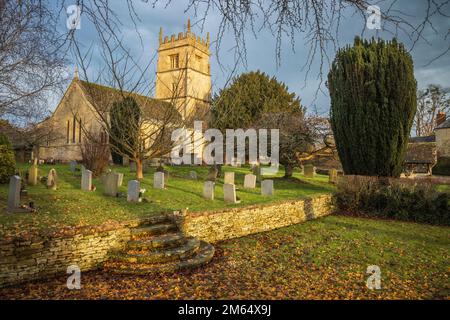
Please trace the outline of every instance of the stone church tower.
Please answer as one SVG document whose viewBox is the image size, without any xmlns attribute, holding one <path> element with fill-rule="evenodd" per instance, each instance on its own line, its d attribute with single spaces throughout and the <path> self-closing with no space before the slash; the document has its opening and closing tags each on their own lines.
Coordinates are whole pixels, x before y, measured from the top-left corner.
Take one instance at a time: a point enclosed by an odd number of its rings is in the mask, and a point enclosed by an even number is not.
<svg viewBox="0 0 450 320">
<path fill-rule="evenodd" d="M 211 92 L 210 53 L 209 47 L 210 43 L 209 33 L 208 32 L 206 40 L 192 33 L 191 30 L 190 20 L 188 20 L 187 31 L 183 33 L 181 31 L 177 36 L 173 35 L 163 37 L 163 32 L 162 27 L 160 30 L 157 69 L 156 92 L 155 98 L 174 103 L 183 116 L 186 117 L 200 110 L 204 110 L 210 106 Z"/>
</svg>

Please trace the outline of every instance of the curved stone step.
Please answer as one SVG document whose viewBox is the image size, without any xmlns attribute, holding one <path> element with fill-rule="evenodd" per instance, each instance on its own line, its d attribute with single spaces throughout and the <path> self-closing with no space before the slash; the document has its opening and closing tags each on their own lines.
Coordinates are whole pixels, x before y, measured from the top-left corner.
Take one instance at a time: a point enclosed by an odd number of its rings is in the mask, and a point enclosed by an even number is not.
<svg viewBox="0 0 450 320">
<path fill-rule="evenodd" d="M 189 238 L 186 243 L 178 247 L 160 250 L 154 250 L 150 251 L 146 250 L 130 250 L 126 252 L 114 252 L 110 255 L 110 259 L 114 261 L 130 263 L 142 263 L 147 264 L 158 263 L 162 263 L 171 261 L 187 259 L 193 255 L 197 252 L 200 246 L 200 241 L 195 238 Z"/>
<path fill-rule="evenodd" d="M 168 232 L 172 232 L 177 231 L 177 226 L 171 223 L 159 223 L 161 224 L 156 224 L 132 229 L 131 232 L 131 239 L 133 240 L 137 240 L 143 238 L 141 237 L 160 235 Z"/>
<path fill-rule="evenodd" d="M 143 250 L 147 249 L 148 250 L 152 250 L 162 248 L 171 248 L 185 244 L 187 240 L 185 236 L 181 233 L 171 233 L 167 234 L 159 235 L 137 240 L 132 240 L 127 243 L 127 249 L 131 249 L 135 250 L 139 249 Z"/>
<path fill-rule="evenodd" d="M 112 261 L 109 261 L 104 264 L 104 269 L 117 274 L 140 275 L 147 275 L 159 273 L 168 273 L 175 272 L 180 270 L 193 269 L 209 263 L 213 257 L 215 250 L 212 245 L 203 241 L 200 241 L 200 247 L 196 254 L 186 260 L 175 262 L 153 264 L 131 263 L 124 263 Z"/>
<path fill-rule="evenodd" d="M 171 219 L 165 214 L 161 214 L 157 215 L 144 218 L 140 221 L 139 226 L 151 225 L 165 223 L 171 223 Z"/>
</svg>

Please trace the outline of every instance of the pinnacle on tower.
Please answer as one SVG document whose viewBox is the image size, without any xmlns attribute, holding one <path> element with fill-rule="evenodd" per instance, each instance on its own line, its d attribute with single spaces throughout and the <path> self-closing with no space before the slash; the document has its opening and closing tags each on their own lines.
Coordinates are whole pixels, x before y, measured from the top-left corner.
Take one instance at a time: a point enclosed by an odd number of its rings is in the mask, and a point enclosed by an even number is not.
<svg viewBox="0 0 450 320">
<path fill-rule="evenodd" d="M 188 19 L 187 29 L 187 33 L 190 34 L 191 32 L 191 26 L 190 19 Z"/>
<path fill-rule="evenodd" d="M 79 78 L 79 74 L 78 67 L 76 64 L 74 74 L 74 79 L 78 79 Z"/>
<path fill-rule="evenodd" d="M 162 27 L 160 27 L 159 38 L 159 42 L 161 45 L 163 38 L 163 31 Z"/>
<path fill-rule="evenodd" d="M 210 42 L 210 34 L 211 33 L 207 32 L 207 39 L 206 44 L 209 48 Z"/>
</svg>

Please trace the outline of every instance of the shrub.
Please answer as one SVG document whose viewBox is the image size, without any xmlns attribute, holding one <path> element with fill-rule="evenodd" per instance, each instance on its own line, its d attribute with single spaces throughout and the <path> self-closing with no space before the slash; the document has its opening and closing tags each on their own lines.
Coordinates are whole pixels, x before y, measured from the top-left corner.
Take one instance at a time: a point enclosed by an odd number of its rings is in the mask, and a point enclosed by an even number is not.
<svg viewBox="0 0 450 320">
<path fill-rule="evenodd" d="M 0 134 L 0 145 L 5 145 L 10 149 L 12 149 L 12 145 L 8 137 L 5 135 L 1 133 Z"/>
<path fill-rule="evenodd" d="M 421 184 L 403 183 L 396 181 L 390 181 L 386 183 L 376 178 L 364 180 L 350 187 L 340 184 L 335 197 L 335 201 L 338 208 L 350 212 L 361 212 L 368 216 L 386 218 L 409 221 L 445 225 L 450 225 L 450 209 L 449 204 L 450 194 L 436 192 L 435 188 L 432 185 L 423 183 Z"/>
<path fill-rule="evenodd" d="M 432 170 L 433 174 L 436 175 L 443 175 L 450 176 L 450 157 L 440 157 L 436 165 Z"/>
<path fill-rule="evenodd" d="M 84 139 L 81 148 L 82 159 L 84 165 L 88 170 L 92 171 L 94 176 L 96 177 L 101 175 L 109 164 L 110 153 L 108 144 L 99 142 L 101 139 L 95 139 L 95 136 L 91 136 L 90 140 L 89 138 Z"/>
<path fill-rule="evenodd" d="M 373 40 L 369 41 L 356 38 L 353 46 L 349 46 L 340 50 L 337 54 L 328 76 L 328 85 L 331 101 L 330 116 L 337 149 L 345 173 L 359 175 L 396 177 L 400 176 L 407 145 L 416 109 L 416 82 L 413 71 L 413 64 L 411 56 L 403 46 L 395 40 L 388 42 L 381 40 Z"/>
<path fill-rule="evenodd" d="M 6 145 L 0 145 L 0 182 L 1 184 L 8 183 L 11 176 L 14 175 L 15 171 L 15 163 L 14 152 Z"/>
</svg>

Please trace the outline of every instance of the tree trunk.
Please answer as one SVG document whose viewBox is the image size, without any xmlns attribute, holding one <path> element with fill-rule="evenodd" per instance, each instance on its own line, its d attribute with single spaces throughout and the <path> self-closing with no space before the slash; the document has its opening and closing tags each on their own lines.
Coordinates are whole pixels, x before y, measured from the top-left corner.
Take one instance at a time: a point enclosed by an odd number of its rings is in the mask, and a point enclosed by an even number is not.
<svg viewBox="0 0 450 320">
<path fill-rule="evenodd" d="M 143 163 L 141 159 L 135 159 L 136 167 L 136 179 L 140 180 L 143 179 Z"/>
<path fill-rule="evenodd" d="M 291 165 L 285 165 L 285 171 L 284 178 L 291 178 L 293 174 L 294 167 Z"/>
</svg>

